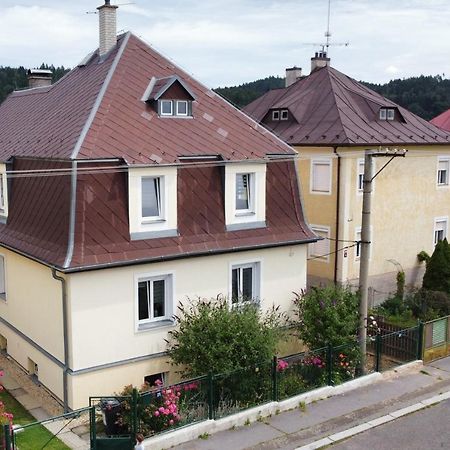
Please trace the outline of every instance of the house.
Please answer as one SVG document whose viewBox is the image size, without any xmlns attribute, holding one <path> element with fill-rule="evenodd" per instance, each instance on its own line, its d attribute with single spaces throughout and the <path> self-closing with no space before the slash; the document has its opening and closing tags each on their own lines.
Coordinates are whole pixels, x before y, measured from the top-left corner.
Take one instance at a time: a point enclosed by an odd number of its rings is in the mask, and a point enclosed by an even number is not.
<svg viewBox="0 0 450 450">
<path fill-rule="evenodd" d="M 378 302 L 395 290 L 396 272 L 404 270 L 407 284 L 420 285 L 423 268 L 416 256 L 422 249 L 431 254 L 437 240 L 447 236 L 450 212 L 450 133 L 438 128 L 371 90 L 330 66 L 330 60 L 325 52 L 319 52 L 311 60 L 311 73 L 305 78 L 298 67 L 286 70 L 287 87 L 267 92 L 244 109 L 249 115 L 281 138 L 300 153 L 300 179 L 306 213 L 312 229 L 325 239 L 312 244 L 309 249 L 308 280 L 310 285 L 333 282 L 358 286 L 361 231 L 361 221 L 364 157 L 366 150 L 407 150 L 406 158 L 395 158 L 385 167 L 390 158 L 374 158 L 374 184 L 372 198 L 372 210 L 370 264 L 370 300 Z"/>
<path fill-rule="evenodd" d="M 450 109 L 448 109 L 437 116 L 430 121 L 432 124 L 447 131 L 450 131 Z"/>
<path fill-rule="evenodd" d="M 100 46 L 57 83 L 50 85 L 49 74 L 31 71 L 29 76 L 40 86 L 12 93 L 0 107 L 0 215 L 0 344 L 3 349 L 70 409 L 86 406 L 90 395 L 109 395 L 129 384 L 137 385 L 162 377 L 169 382 L 174 379 L 165 351 L 165 337 L 176 324 L 173 315 L 179 302 L 198 296 L 210 298 L 223 294 L 232 304 L 256 299 L 264 310 L 277 303 L 284 312 L 291 309 L 292 293 L 306 287 L 307 244 L 317 239 L 305 223 L 298 186 L 294 150 L 171 62 L 130 32 L 116 37 L 116 8 L 107 1 L 99 8 Z"/>
</svg>

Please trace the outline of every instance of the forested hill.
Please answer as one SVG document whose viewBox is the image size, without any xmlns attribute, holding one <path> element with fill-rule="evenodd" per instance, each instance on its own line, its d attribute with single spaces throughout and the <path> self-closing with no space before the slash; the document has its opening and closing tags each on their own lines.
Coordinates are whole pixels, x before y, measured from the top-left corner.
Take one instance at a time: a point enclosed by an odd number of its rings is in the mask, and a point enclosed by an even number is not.
<svg viewBox="0 0 450 450">
<path fill-rule="evenodd" d="M 450 107 L 450 79 L 445 79 L 438 75 L 436 76 L 424 76 L 393 80 L 385 84 L 374 84 L 362 82 L 368 87 L 388 98 L 428 121 Z M 284 87 L 284 78 L 271 76 L 267 78 L 247 83 L 234 87 L 218 88 L 214 90 L 237 106 L 242 108 L 269 90 L 277 88 Z"/>
<path fill-rule="evenodd" d="M 16 68 L 0 66 L 0 104 L 6 97 L 6 96 L 14 90 L 25 88 L 28 86 L 27 74 L 27 70 L 23 67 Z M 70 70 L 63 67 L 65 66 L 57 67 L 56 68 L 52 65 L 42 64 L 38 69 L 49 69 L 53 71 L 53 83 L 59 79 Z"/>
</svg>

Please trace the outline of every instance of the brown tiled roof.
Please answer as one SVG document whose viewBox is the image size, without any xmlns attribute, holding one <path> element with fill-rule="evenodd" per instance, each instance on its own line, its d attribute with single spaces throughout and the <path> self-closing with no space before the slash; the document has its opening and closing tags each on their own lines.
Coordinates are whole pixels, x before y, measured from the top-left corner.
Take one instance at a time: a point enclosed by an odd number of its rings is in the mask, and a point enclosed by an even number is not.
<svg viewBox="0 0 450 450">
<path fill-rule="evenodd" d="M 102 63 L 95 54 L 84 67 L 77 67 L 52 87 L 14 92 L 0 107 L 0 160 L 6 161 L 10 156 L 25 156 L 91 159 L 117 157 L 123 158 L 129 163 L 174 163 L 180 155 L 221 154 L 225 160 L 260 159 L 271 153 L 293 154 L 292 150 L 281 141 L 209 89 L 204 86 L 131 33 L 121 37 L 115 51 Z M 154 107 L 141 100 L 152 77 L 159 79 L 177 76 L 195 96 L 192 119 L 158 117 Z"/>
<path fill-rule="evenodd" d="M 447 131 L 450 131 L 450 109 L 447 109 L 449 110 L 445 111 L 431 120 L 430 122 L 434 125 Z"/>
<path fill-rule="evenodd" d="M 450 134 L 438 128 L 331 67 L 325 67 L 315 71 L 287 88 L 270 91 L 245 107 L 244 111 L 257 121 L 262 122 L 286 142 L 292 145 L 312 146 L 329 145 L 345 146 L 352 145 L 377 145 L 428 144 L 450 144 Z M 288 108 L 294 120 L 276 122 L 268 121 L 266 116 L 270 109 Z M 399 120 L 389 121 L 377 120 L 380 107 L 397 108 Z"/>
</svg>

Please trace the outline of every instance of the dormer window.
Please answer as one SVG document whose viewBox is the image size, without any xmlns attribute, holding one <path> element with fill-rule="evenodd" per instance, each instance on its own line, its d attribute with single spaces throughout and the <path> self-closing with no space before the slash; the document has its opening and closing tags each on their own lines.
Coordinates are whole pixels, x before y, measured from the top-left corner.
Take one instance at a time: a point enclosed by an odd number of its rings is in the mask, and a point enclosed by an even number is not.
<svg viewBox="0 0 450 450">
<path fill-rule="evenodd" d="M 288 111 L 286 108 L 285 110 L 281 110 L 281 118 L 282 122 L 284 120 L 288 120 Z"/>
<path fill-rule="evenodd" d="M 395 118 L 395 109 L 393 108 L 381 108 L 379 111 L 379 118 L 380 120 L 384 120 L 393 121 Z"/>
<path fill-rule="evenodd" d="M 7 187 L 6 164 L 0 164 L 0 222 L 5 222 L 8 215 L 8 202 Z"/>
<path fill-rule="evenodd" d="M 162 207 L 163 203 L 163 197 L 164 177 L 144 177 L 141 179 L 142 189 L 142 218 L 143 222 L 155 220 L 164 220 L 163 209 Z"/>
<path fill-rule="evenodd" d="M 254 174 L 250 173 L 237 173 L 236 176 L 236 206 L 235 206 L 237 214 L 253 214 L 253 197 L 254 195 L 252 186 L 253 182 Z"/>
<path fill-rule="evenodd" d="M 184 100 L 177 100 L 176 103 L 176 115 L 179 116 L 187 116 L 188 114 L 188 101 Z"/>
<path fill-rule="evenodd" d="M 288 120 L 289 114 L 288 109 L 284 109 L 280 110 L 273 110 L 272 113 L 272 121 L 284 121 Z"/>
<path fill-rule="evenodd" d="M 159 100 L 159 110 L 160 116 L 181 117 L 185 117 L 192 116 L 192 112 L 191 101 L 185 100 Z"/>
<path fill-rule="evenodd" d="M 276 110 L 274 111 L 272 111 L 272 120 L 275 121 L 279 121 L 280 119 L 280 111 Z"/>
</svg>

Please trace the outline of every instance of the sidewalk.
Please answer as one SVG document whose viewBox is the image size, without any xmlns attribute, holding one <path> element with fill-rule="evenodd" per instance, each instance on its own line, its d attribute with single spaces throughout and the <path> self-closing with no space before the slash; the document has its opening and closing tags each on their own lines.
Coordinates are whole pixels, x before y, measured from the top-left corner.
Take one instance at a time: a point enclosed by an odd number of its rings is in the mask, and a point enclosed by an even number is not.
<svg viewBox="0 0 450 450">
<path fill-rule="evenodd" d="M 323 438 L 360 426 L 356 431 L 362 431 L 368 427 L 366 423 L 387 415 L 396 416 L 396 411 L 412 406 L 410 412 L 416 408 L 418 403 L 442 393 L 450 391 L 450 357 L 422 366 L 414 365 L 405 370 L 386 372 L 382 379 L 367 386 L 357 388 L 346 393 L 308 404 L 302 409 L 298 408 L 256 421 L 250 425 L 219 432 L 210 436 L 173 447 L 179 450 L 211 450 L 220 449 L 247 450 L 251 449 L 276 450 L 294 450 L 304 446 L 305 449 L 321 448 L 319 441 L 323 439 L 322 446 L 329 445 L 331 441 Z M 348 433 L 342 433 L 342 437 Z"/>
</svg>

